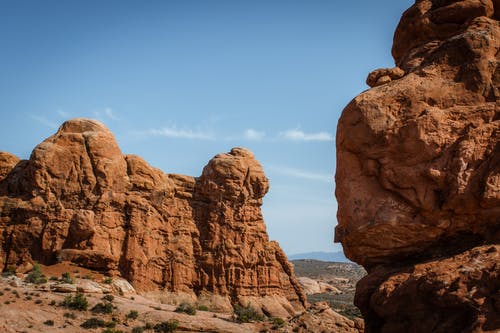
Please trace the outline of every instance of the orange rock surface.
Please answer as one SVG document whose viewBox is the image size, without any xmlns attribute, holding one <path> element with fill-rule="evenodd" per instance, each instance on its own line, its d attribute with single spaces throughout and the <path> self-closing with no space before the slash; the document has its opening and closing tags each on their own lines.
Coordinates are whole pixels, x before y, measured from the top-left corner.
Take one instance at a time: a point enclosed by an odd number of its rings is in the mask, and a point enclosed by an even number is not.
<svg viewBox="0 0 500 333">
<path fill-rule="evenodd" d="M 230 153 L 216 155 L 208 164 L 199 178 L 165 173 L 148 165 L 145 161 L 136 156 L 122 154 L 111 132 L 99 122 L 86 119 L 74 119 L 63 124 L 58 131 L 35 148 L 28 161 L 20 161 L 8 153 L 0 153 L 0 267 L 18 266 L 33 260 L 48 265 L 63 261 L 69 261 L 90 269 L 124 277 L 139 291 L 160 291 L 191 294 L 210 293 L 226 296 L 232 303 L 250 297 L 265 312 L 286 315 L 303 309 L 306 302 L 302 290 L 294 277 L 293 268 L 277 243 L 269 241 L 260 207 L 270 184 L 261 167 L 250 151 L 242 148 L 233 148 Z"/>
<path fill-rule="evenodd" d="M 369 76 L 369 83 L 374 87 L 356 97 L 344 110 L 338 124 L 336 190 L 339 207 L 335 239 L 342 243 L 347 256 L 367 268 L 369 276 L 359 283 L 356 300 L 365 316 L 368 332 L 483 332 L 499 330 L 500 307 L 498 254 L 492 255 L 480 246 L 500 244 L 500 2 L 488 0 L 418 0 L 403 16 L 395 33 L 392 51 L 397 68 L 377 70 Z M 460 265 L 474 265 L 476 277 L 460 273 Z M 461 315 L 447 318 L 454 309 Z M 395 72 L 405 75 L 388 77 Z"/>
</svg>

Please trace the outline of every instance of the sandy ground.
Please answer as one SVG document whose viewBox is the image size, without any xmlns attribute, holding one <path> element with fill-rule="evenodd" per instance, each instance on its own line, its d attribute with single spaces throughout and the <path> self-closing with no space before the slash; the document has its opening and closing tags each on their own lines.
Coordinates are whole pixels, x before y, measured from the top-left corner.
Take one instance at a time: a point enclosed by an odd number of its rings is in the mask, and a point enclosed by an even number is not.
<svg viewBox="0 0 500 333">
<path fill-rule="evenodd" d="M 13 283 L 5 278 L 0 278 L 0 332 L 5 333 L 24 332 L 28 333 L 49 332 L 102 332 L 104 328 L 92 329 L 85 329 L 80 326 L 84 321 L 92 317 L 100 318 L 109 323 L 114 317 L 118 323 L 114 329 L 130 333 L 134 327 L 143 326 L 147 323 L 155 324 L 173 319 L 178 320 L 179 324 L 178 331 L 189 332 L 259 332 L 266 324 L 259 323 L 253 324 L 239 324 L 231 321 L 231 315 L 198 310 L 195 316 L 174 312 L 175 306 L 156 303 L 139 295 L 132 295 L 122 296 L 114 294 L 113 304 L 116 308 L 112 314 L 93 314 L 90 310 L 95 304 L 102 302 L 103 294 L 85 294 L 89 304 L 89 310 L 84 311 L 70 310 L 58 304 L 69 294 L 43 290 L 38 285 Z M 60 276 L 62 272 L 67 272 L 69 267 L 56 267 L 44 268 L 44 273 L 48 276 Z M 125 317 L 131 310 L 135 310 L 139 313 L 139 317 L 133 321 Z M 75 268 L 71 274 L 90 274 L 79 268 Z M 51 326 L 46 324 L 48 320 L 52 320 L 55 324 Z M 80 273 L 72 273 L 78 269 Z M 95 276 L 96 280 L 102 277 Z M 72 318 L 68 317 L 69 313 Z"/>
</svg>

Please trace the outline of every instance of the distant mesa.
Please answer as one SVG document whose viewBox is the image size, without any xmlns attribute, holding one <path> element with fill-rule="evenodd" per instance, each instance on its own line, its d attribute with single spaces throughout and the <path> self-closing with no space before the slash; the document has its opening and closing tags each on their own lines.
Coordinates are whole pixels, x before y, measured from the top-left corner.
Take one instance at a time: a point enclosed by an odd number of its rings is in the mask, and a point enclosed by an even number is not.
<svg viewBox="0 0 500 333">
<path fill-rule="evenodd" d="M 337 262 L 350 263 L 351 261 L 347 259 L 342 251 L 336 252 L 310 252 L 288 255 L 288 260 L 296 260 L 305 259 L 322 261 L 329 262 Z"/>
<path fill-rule="evenodd" d="M 269 189 L 269 183 L 261 166 L 249 150 L 242 148 L 233 148 L 230 152 L 216 155 L 205 167 L 199 177 L 163 173 L 136 155 L 123 155 L 112 133 L 102 123 L 89 119 L 74 119 L 63 123 L 56 133 L 35 147 L 29 160 L 21 160 L 8 153 L 0 152 L 0 266 L 4 269 L 13 266 L 18 267 L 35 261 L 48 265 L 63 261 L 68 261 L 83 267 L 126 279 L 139 291 L 154 297 L 161 297 L 175 301 L 176 297 L 189 297 L 193 299 L 202 294 L 222 296 L 220 306 L 231 310 L 234 303 L 250 304 L 266 314 L 287 317 L 305 309 L 306 298 L 294 275 L 292 266 L 277 243 L 269 240 L 261 211 L 262 199 Z"/>
</svg>

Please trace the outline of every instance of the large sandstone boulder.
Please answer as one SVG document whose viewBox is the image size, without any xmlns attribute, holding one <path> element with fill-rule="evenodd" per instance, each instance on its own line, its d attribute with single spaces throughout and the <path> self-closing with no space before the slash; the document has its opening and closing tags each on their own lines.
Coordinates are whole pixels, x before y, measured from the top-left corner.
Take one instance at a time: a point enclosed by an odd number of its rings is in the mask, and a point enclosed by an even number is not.
<svg viewBox="0 0 500 333">
<path fill-rule="evenodd" d="M 306 303 L 304 294 L 294 276 L 293 269 L 277 243 L 269 241 L 260 207 L 269 185 L 262 168 L 250 151 L 236 147 L 228 153 L 215 156 L 204 169 L 200 178 L 165 173 L 150 166 L 140 157 L 122 154 L 111 132 L 99 122 L 86 119 L 74 119 L 63 124 L 55 134 L 37 146 L 28 161 L 20 161 L 8 153 L 0 153 L 0 267 L 19 266 L 35 260 L 47 265 L 62 261 L 69 261 L 84 267 L 127 279 L 137 291 L 163 291 L 167 293 L 207 294 L 222 295 L 230 302 L 237 302 L 240 297 L 251 296 L 273 299 L 271 307 L 281 314 L 293 314 L 304 309 Z M 261 308 L 266 309 L 266 301 L 260 301 Z"/>
<path fill-rule="evenodd" d="M 495 305 L 499 296 L 498 256 L 474 247 L 500 244 L 500 54 L 500 2 L 488 0 L 441 1 L 420 0 L 404 13 L 394 37 L 393 53 L 398 69 L 374 71 L 367 80 L 375 87 L 356 97 L 344 110 L 338 124 L 336 194 L 339 204 L 336 240 L 342 243 L 347 256 L 367 268 L 370 275 L 358 285 L 357 301 L 367 321 L 367 332 L 479 332 L 499 329 L 500 307 L 478 306 L 476 301 Z M 481 261 L 474 274 L 485 274 L 488 278 L 467 278 L 458 272 L 460 259 L 465 264 Z M 460 312 L 460 320 L 452 320 L 448 316 L 455 309 Z M 381 79 L 394 71 L 404 76 Z M 438 289 L 439 283 L 449 283 L 454 285 Z M 423 327 L 428 318 L 432 315 L 432 325 Z"/>
</svg>

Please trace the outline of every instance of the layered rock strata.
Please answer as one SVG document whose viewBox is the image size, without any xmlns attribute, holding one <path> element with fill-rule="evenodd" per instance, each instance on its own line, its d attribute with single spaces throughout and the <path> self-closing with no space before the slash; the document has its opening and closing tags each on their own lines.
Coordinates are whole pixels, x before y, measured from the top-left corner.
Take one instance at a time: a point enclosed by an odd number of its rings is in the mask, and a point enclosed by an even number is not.
<svg viewBox="0 0 500 333">
<path fill-rule="evenodd" d="M 269 241 L 261 211 L 262 199 L 268 190 L 269 184 L 261 166 L 249 150 L 234 147 L 229 153 L 216 155 L 208 164 L 199 178 L 165 173 L 150 166 L 141 157 L 122 154 L 111 132 L 99 122 L 86 119 L 74 119 L 63 124 L 55 134 L 44 141 L 34 149 L 29 160 L 22 161 L 7 153 L 0 153 L 0 264 L 4 269 L 36 260 L 47 265 L 67 260 L 83 267 L 125 277 L 139 292 L 160 291 L 198 295 L 205 293 L 222 295 L 232 302 L 251 301 L 264 312 L 285 315 L 304 309 L 305 297 L 294 276 L 293 269 L 277 242 Z"/>
<path fill-rule="evenodd" d="M 339 204 L 336 240 L 342 243 L 347 256 L 367 268 L 369 275 L 358 284 L 356 302 L 365 316 L 367 332 L 486 332 L 500 330 L 500 259 L 498 249 L 500 241 L 500 23 L 500 2 L 487 0 L 442 1 L 418 0 L 403 16 L 396 31 L 392 50 L 397 69 L 376 70 L 367 80 L 373 88 L 359 95 L 344 109 L 338 125 L 337 148 L 336 194 Z"/>
</svg>

